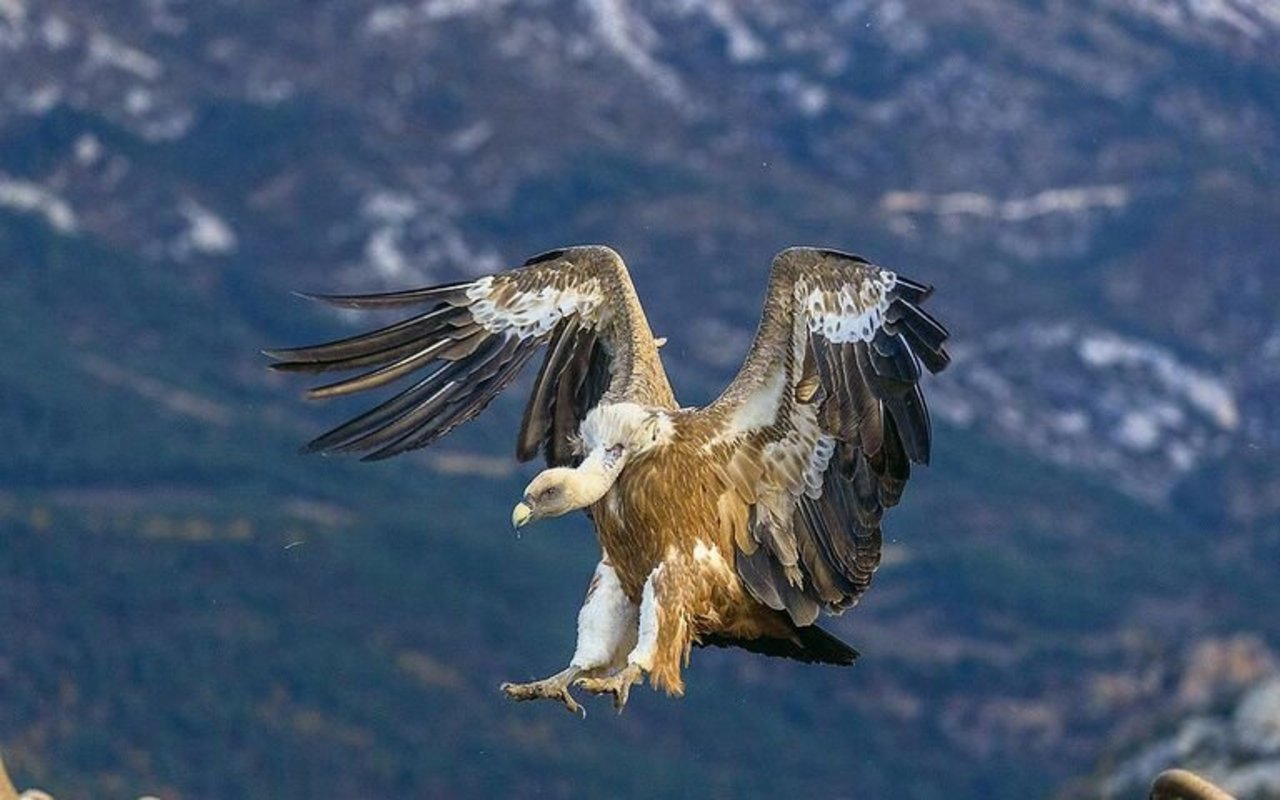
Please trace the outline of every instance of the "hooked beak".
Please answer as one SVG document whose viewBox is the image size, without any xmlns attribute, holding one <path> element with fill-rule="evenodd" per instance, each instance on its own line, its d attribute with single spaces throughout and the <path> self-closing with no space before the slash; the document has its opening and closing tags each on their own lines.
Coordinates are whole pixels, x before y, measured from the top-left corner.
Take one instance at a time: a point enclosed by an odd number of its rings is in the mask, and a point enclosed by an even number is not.
<svg viewBox="0 0 1280 800">
<path fill-rule="evenodd" d="M 522 527 L 530 521 L 533 512 L 529 505 L 523 502 L 519 502 L 513 509 L 511 517 L 513 528 L 518 529 Z"/>
</svg>

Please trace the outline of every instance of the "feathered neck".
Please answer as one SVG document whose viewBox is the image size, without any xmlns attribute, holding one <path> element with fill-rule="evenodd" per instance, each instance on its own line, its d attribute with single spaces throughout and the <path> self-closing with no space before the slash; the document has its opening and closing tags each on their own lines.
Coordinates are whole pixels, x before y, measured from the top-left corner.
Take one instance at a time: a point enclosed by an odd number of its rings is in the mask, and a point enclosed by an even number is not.
<svg viewBox="0 0 1280 800">
<path fill-rule="evenodd" d="M 589 506 L 604 497 L 617 479 L 626 460 L 626 454 L 619 448 L 607 448 L 598 447 L 590 451 L 580 465 L 573 469 L 572 483 L 576 501 L 583 507 Z"/>
</svg>

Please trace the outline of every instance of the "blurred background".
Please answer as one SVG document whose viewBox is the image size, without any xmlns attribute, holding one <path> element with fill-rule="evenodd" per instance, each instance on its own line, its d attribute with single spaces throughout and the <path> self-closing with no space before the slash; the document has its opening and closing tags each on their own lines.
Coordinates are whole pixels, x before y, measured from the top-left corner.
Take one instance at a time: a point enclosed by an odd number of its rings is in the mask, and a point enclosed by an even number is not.
<svg viewBox="0 0 1280 800">
<path fill-rule="evenodd" d="M 0 0 L 0 747 L 17 782 L 66 798 L 409 797 L 778 796 L 933 798 L 1132 797 L 1169 762 L 1203 769 L 1243 797 L 1280 797 L 1280 269 L 1280 2 L 1264 0 L 961 0 L 955 2 L 707 0 L 183 1 Z M 304 404 L 299 381 L 268 373 L 258 350 L 344 336 L 373 321 L 308 305 L 289 291 L 374 291 L 476 276 L 560 244 L 608 242 L 626 256 L 683 404 L 708 402 L 736 371 L 759 315 L 770 257 L 788 244 L 838 246 L 938 287 L 930 308 L 953 330 L 955 364 L 926 388 L 937 424 L 935 458 L 886 521 L 886 561 L 869 596 L 830 626 L 864 653 L 852 670 L 805 667 L 736 652 L 695 652 L 682 701 L 639 690 L 621 718 L 595 702 L 585 723 L 550 705 L 507 703 L 497 683 L 549 675 L 572 651 L 576 612 L 598 552 L 585 519 L 565 519 L 515 537 L 509 507 L 533 471 L 511 457 L 527 376 L 485 415 L 432 450 L 378 465 L 296 455 L 298 445 L 368 403 Z"/>
</svg>

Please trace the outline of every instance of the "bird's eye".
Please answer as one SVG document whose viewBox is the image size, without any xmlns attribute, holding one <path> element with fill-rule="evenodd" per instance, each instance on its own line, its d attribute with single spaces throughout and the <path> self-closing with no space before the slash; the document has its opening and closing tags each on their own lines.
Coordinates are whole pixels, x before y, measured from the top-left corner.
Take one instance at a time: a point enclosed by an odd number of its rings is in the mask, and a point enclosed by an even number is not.
<svg viewBox="0 0 1280 800">
<path fill-rule="evenodd" d="M 558 487 L 554 486 L 550 486 L 543 491 L 543 497 L 554 497 L 559 491 Z"/>
</svg>

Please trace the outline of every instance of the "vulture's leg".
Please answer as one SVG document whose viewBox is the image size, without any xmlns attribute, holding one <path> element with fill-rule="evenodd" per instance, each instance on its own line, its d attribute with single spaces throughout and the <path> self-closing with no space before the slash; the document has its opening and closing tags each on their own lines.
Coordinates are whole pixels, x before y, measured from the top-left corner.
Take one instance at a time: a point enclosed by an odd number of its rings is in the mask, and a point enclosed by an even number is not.
<svg viewBox="0 0 1280 800">
<path fill-rule="evenodd" d="M 568 691 L 574 681 L 606 672 L 635 641 L 637 609 L 625 596 L 615 571 L 605 558 L 597 567 L 587 591 L 587 597 L 579 613 L 577 645 L 569 666 L 557 674 L 542 680 L 524 684 L 503 683 L 500 689 L 513 700 L 552 699 L 563 703 L 570 712 L 585 716 L 585 712 Z"/>
<path fill-rule="evenodd" d="M 639 614 L 637 639 L 624 667 L 611 675 L 596 677 L 591 676 L 579 677 L 575 683 L 590 693 L 614 695 L 614 705 L 620 712 L 627 703 L 631 686 L 643 680 L 648 672 L 654 685 L 674 695 L 683 694 L 683 684 L 680 674 L 681 663 L 691 644 L 689 627 L 685 621 L 678 581 L 672 580 L 668 565 L 664 564 L 654 570 L 645 583 Z"/>
<path fill-rule="evenodd" d="M 642 667 L 635 663 L 629 661 L 627 665 L 620 670 L 608 676 L 588 677 L 580 677 L 576 679 L 576 685 L 588 692 L 594 694 L 612 694 L 614 698 L 613 702 L 616 709 L 620 714 L 628 701 L 631 686 L 643 680 L 644 674 Z"/>
</svg>

